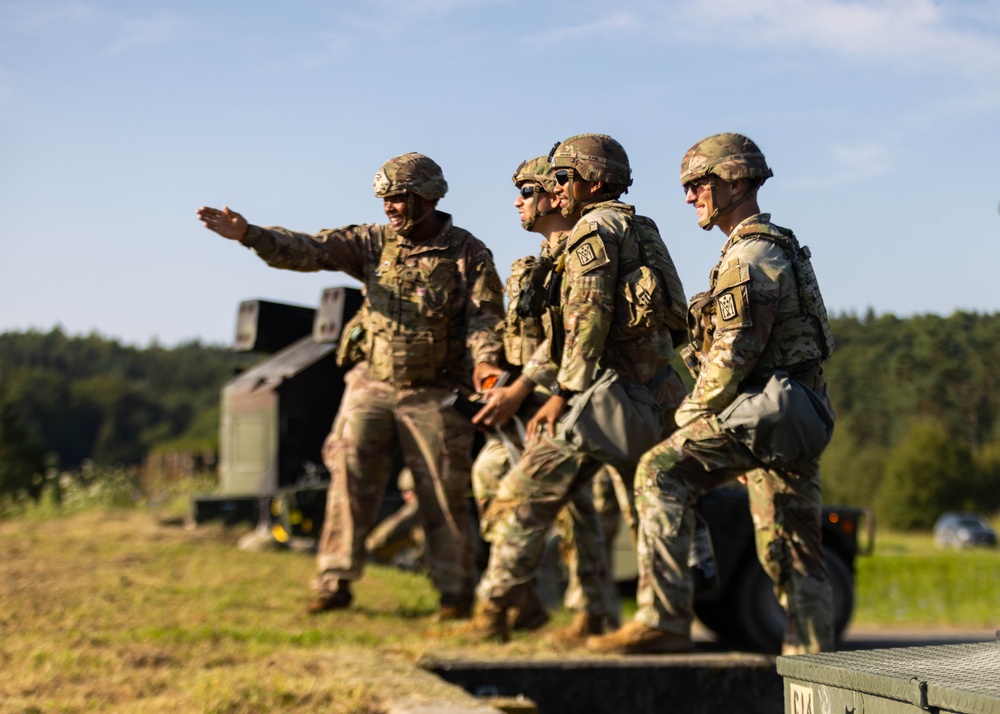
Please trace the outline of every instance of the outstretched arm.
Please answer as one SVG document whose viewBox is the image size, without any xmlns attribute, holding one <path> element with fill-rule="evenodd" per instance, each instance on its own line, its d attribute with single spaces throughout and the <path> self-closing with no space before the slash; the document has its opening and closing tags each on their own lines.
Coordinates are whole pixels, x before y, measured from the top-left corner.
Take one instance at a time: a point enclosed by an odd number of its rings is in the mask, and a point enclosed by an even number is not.
<svg viewBox="0 0 1000 714">
<path fill-rule="evenodd" d="M 227 239 L 241 241 L 246 235 L 248 228 L 248 223 L 242 215 L 225 207 L 219 209 L 203 206 L 197 210 L 198 217 L 206 227 Z"/>
</svg>

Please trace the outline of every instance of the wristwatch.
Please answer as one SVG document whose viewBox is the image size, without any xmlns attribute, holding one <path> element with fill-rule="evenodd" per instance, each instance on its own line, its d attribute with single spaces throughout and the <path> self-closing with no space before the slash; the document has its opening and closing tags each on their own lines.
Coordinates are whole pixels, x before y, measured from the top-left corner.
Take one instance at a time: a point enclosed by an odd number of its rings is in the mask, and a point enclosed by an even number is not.
<svg viewBox="0 0 1000 714">
<path fill-rule="evenodd" d="M 549 389 L 551 395 L 560 397 L 567 400 L 574 396 L 577 392 L 563 387 L 556 381 L 554 381 Z"/>
</svg>

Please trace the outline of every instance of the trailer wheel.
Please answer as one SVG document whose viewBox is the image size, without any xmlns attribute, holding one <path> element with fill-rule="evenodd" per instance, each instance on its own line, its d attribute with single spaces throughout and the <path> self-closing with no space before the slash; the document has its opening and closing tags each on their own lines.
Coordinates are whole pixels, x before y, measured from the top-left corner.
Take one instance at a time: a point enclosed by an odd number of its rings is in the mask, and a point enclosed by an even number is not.
<svg viewBox="0 0 1000 714">
<path fill-rule="evenodd" d="M 786 623 L 786 617 L 773 592 L 773 584 L 755 559 L 744 570 L 735 591 L 737 598 L 734 609 L 738 614 L 739 626 L 749 646 L 757 650 L 768 652 L 780 652 Z M 835 640 L 839 641 L 850 620 L 854 604 L 853 578 L 850 569 L 841 556 L 829 548 L 823 548 L 833 595 L 834 625 Z"/>
</svg>

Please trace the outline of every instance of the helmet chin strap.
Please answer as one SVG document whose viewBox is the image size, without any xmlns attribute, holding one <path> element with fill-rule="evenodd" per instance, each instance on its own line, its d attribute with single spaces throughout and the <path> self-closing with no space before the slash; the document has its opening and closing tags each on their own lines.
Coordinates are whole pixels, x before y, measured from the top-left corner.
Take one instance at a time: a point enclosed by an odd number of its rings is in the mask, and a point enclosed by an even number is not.
<svg viewBox="0 0 1000 714">
<path fill-rule="evenodd" d="M 566 218 L 572 218 L 580 203 L 573 197 L 573 189 L 575 181 L 575 177 L 572 175 L 564 186 L 564 190 L 567 202 L 566 206 L 559 209 L 562 216 Z"/>
<path fill-rule="evenodd" d="M 428 218 L 434 211 L 435 207 L 432 205 L 418 218 L 414 219 L 416 195 L 408 192 L 407 197 L 407 220 L 396 232 L 403 237 L 407 237 L 413 230 L 416 226 Z"/>
<path fill-rule="evenodd" d="M 709 187 L 713 210 L 706 218 L 699 220 L 699 226 L 706 231 L 710 231 L 716 224 L 719 217 L 723 214 L 731 211 L 752 198 L 755 192 L 749 189 L 740 197 L 730 202 L 726 207 L 722 208 L 718 207 L 716 197 L 716 182 L 713 180 Z"/>
<path fill-rule="evenodd" d="M 582 202 L 576 200 L 573 195 L 574 193 L 573 188 L 575 181 L 575 170 L 564 187 L 567 198 L 567 206 L 560 211 L 563 216 L 571 219 L 578 208 L 582 204 L 588 204 L 598 203 L 611 200 L 617 200 L 620 196 L 613 195 L 609 192 L 605 192 L 592 196 L 590 200 Z"/>
<path fill-rule="evenodd" d="M 536 205 L 532 207 L 531 214 L 522 221 L 522 225 L 525 230 L 531 231 L 539 218 L 555 214 L 560 213 L 560 209 L 556 208 L 552 208 L 541 212 Z"/>
</svg>

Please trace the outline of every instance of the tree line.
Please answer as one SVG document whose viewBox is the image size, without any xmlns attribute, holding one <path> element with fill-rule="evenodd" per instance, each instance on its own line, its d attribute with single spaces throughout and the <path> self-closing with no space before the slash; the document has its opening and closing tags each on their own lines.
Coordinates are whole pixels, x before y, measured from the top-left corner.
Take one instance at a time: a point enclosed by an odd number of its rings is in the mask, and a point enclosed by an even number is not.
<svg viewBox="0 0 1000 714">
<path fill-rule="evenodd" d="M 882 523 L 901 528 L 927 528 L 944 510 L 978 510 L 991 513 L 1000 508 L 1000 419 L 997 388 L 1000 376 L 1000 315 L 957 312 L 947 317 L 923 315 L 905 319 L 870 312 L 863 317 L 843 316 L 831 322 L 838 347 L 824 368 L 838 416 L 834 437 L 822 460 L 824 497 L 829 502 L 872 507 Z"/>
<path fill-rule="evenodd" d="M 234 374 L 260 358 L 220 347 L 204 346 L 195 341 L 169 349 L 155 345 L 144 348 L 131 347 L 97 335 L 73 337 L 56 328 L 46 333 L 31 331 L 0 334 L 0 499 L 37 498 L 53 473 L 77 472 L 89 465 L 136 469 L 155 449 L 217 450 L 219 414 L 219 388 Z"/>
<path fill-rule="evenodd" d="M 837 347 L 824 369 L 838 417 L 834 437 L 822 460 L 825 501 L 873 508 L 880 523 L 902 528 L 928 528 L 943 510 L 975 509 L 992 513 L 1000 508 L 1000 413 L 996 386 L 1000 380 L 1000 315 L 958 312 L 946 317 L 923 315 L 904 319 L 870 312 L 863 316 L 843 315 L 831 320 Z M 96 335 L 72 337 L 57 328 L 47 333 L 30 331 L 0 334 L 0 499 L 37 498 L 53 472 L 71 472 L 89 464 L 137 468 L 154 451 L 218 449 L 219 389 L 236 373 L 261 357 L 192 342 L 168 349 L 155 345 L 144 348 L 130 347 Z"/>
</svg>

